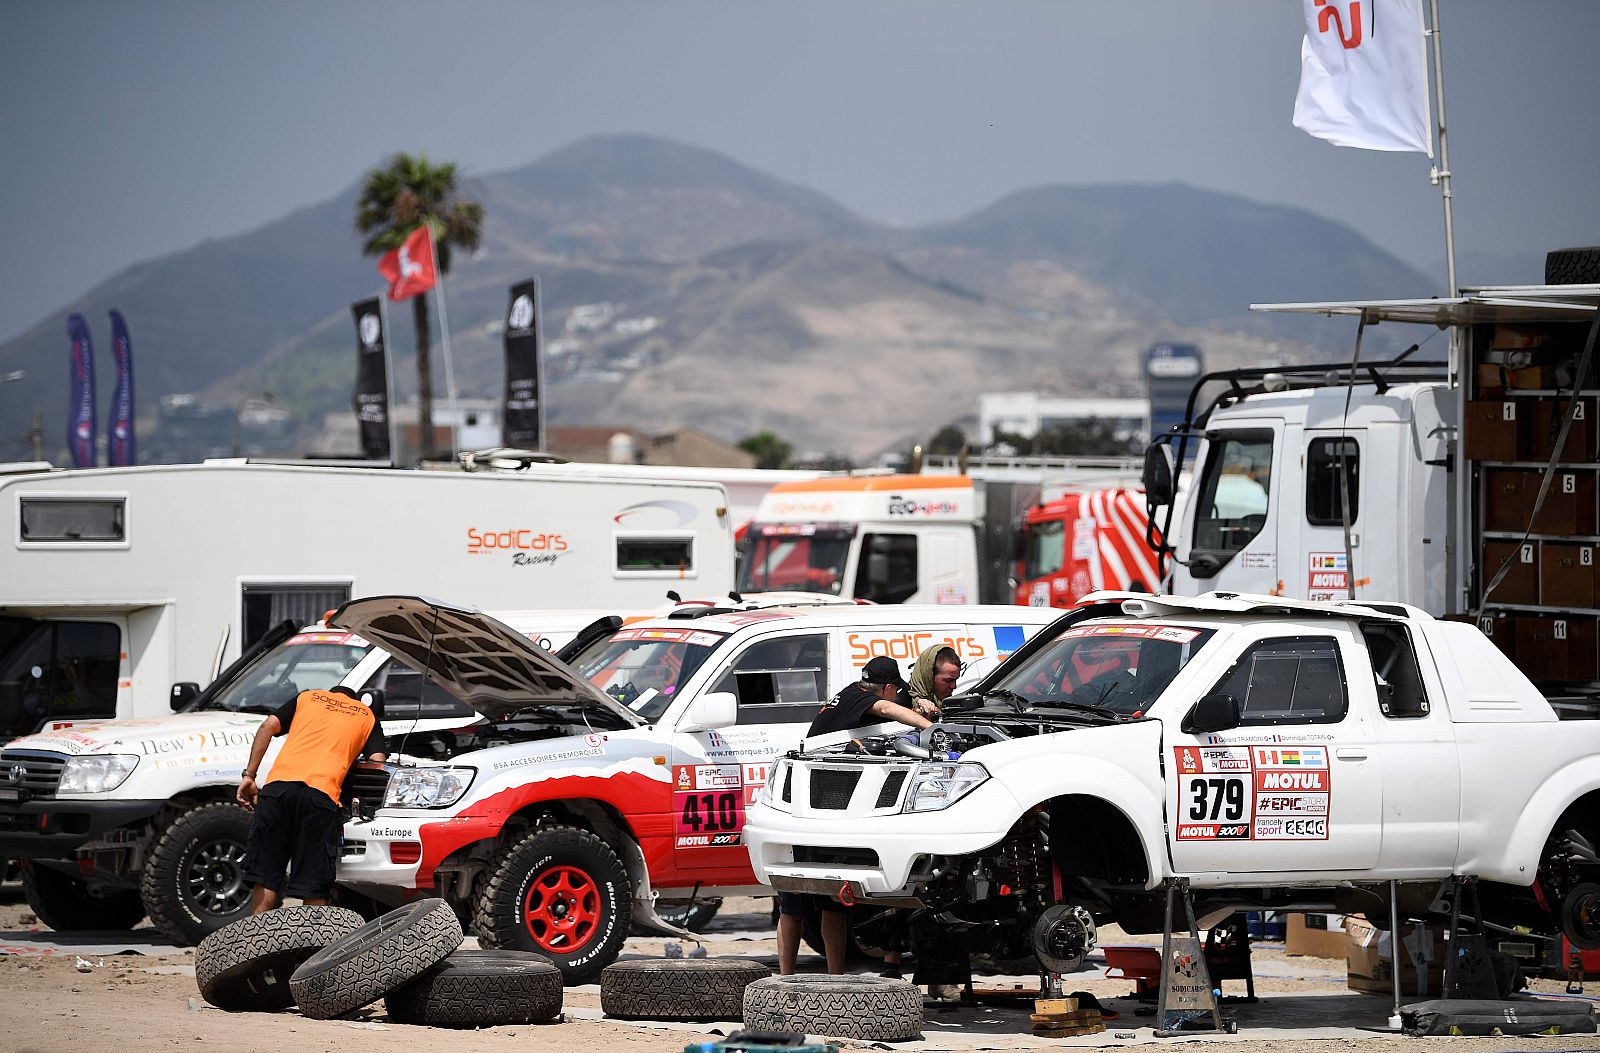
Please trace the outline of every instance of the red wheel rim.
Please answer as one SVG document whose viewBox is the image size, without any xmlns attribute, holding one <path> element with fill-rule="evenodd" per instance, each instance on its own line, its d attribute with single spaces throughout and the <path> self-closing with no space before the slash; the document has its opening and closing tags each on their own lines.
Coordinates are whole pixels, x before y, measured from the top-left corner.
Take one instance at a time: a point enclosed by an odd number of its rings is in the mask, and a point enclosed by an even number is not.
<svg viewBox="0 0 1600 1053">
<path fill-rule="evenodd" d="M 579 868 L 558 866 L 540 873 L 530 884 L 523 903 L 524 923 L 534 943 L 542 949 L 560 954 L 569 954 L 587 944 L 597 931 L 601 917 L 600 890 L 590 876 Z"/>
</svg>

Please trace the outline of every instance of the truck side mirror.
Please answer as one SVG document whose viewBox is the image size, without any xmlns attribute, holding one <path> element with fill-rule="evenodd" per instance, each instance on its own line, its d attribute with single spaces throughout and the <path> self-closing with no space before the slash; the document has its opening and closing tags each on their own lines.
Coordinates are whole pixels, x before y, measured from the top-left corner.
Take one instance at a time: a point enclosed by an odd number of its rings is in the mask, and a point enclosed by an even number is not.
<svg viewBox="0 0 1600 1053">
<path fill-rule="evenodd" d="M 1148 504 L 1154 508 L 1172 504 L 1175 495 L 1173 451 L 1168 443 L 1154 442 L 1146 448 L 1142 473 L 1142 484 Z"/>
<path fill-rule="evenodd" d="M 678 726 L 678 731 L 688 733 L 715 730 L 732 726 L 737 722 L 738 697 L 733 692 L 708 692 L 691 702 Z"/>
<path fill-rule="evenodd" d="M 197 698 L 200 693 L 200 686 L 195 682 L 179 682 L 172 685 L 169 702 L 172 712 L 181 712 Z"/>
<path fill-rule="evenodd" d="M 1181 725 L 1181 730 L 1187 734 L 1221 732 L 1237 727 L 1240 722 L 1240 707 L 1237 699 L 1228 694 L 1212 694 L 1204 696 L 1194 704 Z"/>
</svg>

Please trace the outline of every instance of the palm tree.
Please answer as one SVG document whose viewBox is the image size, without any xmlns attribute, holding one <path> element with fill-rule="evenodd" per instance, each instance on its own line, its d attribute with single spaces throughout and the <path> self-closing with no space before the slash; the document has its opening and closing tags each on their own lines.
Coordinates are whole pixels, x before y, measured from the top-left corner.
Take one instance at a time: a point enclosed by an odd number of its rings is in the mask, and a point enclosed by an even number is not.
<svg viewBox="0 0 1600 1053">
<path fill-rule="evenodd" d="M 369 256 L 381 255 L 399 247 L 408 235 L 426 222 L 432 229 L 440 274 L 449 273 L 453 249 L 475 250 L 480 243 L 483 209 L 479 202 L 457 199 L 455 164 L 432 165 L 425 154 L 414 156 L 398 151 L 380 168 L 373 169 L 366 175 L 357 205 L 356 230 L 367 239 L 362 250 Z M 429 312 L 424 294 L 412 297 L 416 333 L 421 456 L 432 457 L 432 387 L 430 365 Z"/>
</svg>

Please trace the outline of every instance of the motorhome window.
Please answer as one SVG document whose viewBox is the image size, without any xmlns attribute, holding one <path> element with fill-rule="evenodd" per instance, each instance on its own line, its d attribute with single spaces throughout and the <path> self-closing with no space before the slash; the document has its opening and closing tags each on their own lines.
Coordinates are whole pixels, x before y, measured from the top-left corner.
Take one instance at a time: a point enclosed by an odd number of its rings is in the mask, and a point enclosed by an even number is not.
<svg viewBox="0 0 1600 1053">
<path fill-rule="evenodd" d="M 340 606 L 351 598 L 349 585 L 290 583 L 247 583 L 242 586 L 242 630 L 241 649 L 249 648 L 275 625 L 287 618 L 305 626 L 317 622 L 328 612 Z"/>
<path fill-rule="evenodd" d="M 1024 563 L 1024 578 L 1029 581 L 1059 572 L 1064 564 L 1066 539 L 1065 522 L 1060 519 L 1027 525 L 1027 545 Z"/>
<path fill-rule="evenodd" d="M 1061 636 L 1038 649 L 993 688 L 1014 692 L 1025 704 L 1047 710 L 1056 702 L 1093 706 L 1124 716 L 1146 711 L 1185 666 L 1216 632 L 1209 628 L 1161 623 L 1096 622 L 1069 627 Z"/>
<path fill-rule="evenodd" d="M 1221 433 L 1209 438 L 1207 458 L 1199 488 L 1195 526 L 1194 550 L 1229 556 L 1244 548 L 1264 527 L 1268 513 L 1272 470 L 1273 436 L 1270 430 Z"/>
<path fill-rule="evenodd" d="M 1327 637 L 1287 637 L 1261 641 L 1252 645 L 1210 693 L 1229 694 L 1239 701 L 1241 713 L 1240 727 L 1339 723 L 1344 719 L 1348 706 L 1345 675 L 1335 639 Z"/>
<path fill-rule="evenodd" d="M 437 682 L 429 682 L 424 685 L 422 674 L 417 670 L 395 659 L 390 659 L 380 670 L 376 685 L 384 691 L 383 717 L 385 721 L 461 717 L 473 718 L 476 714 L 475 710 Z"/>
<path fill-rule="evenodd" d="M 1362 633 L 1369 650 L 1380 711 L 1385 717 L 1399 719 L 1425 716 L 1431 711 L 1409 632 L 1405 627 L 1394 623 L 1363 623 Z"/>
<path fill-rule="evenodd" d="M 912 534 L 869 533 L 863 535 L 854 596 L 880 603 L 904 603 L 918 590 L 918 557 L 917 536 Z"/>
<path fill-rule="evenodd" d="M 25 542 L 89 543 L 120 542 L 126 540 L 125 523 L 125 498 L 85 499 L 70 499 L 22 496 L 20 502 L 21 540 Z"/>
<path fill-rule="evenodd" d="M 224 688 L 208 701 L 204 708 L 236 711 L 271 712 L 306 690 L 331 688 L 340 682 L 371 649 L 371 645 L 347 634 L 331 634 L 339 639 L 321 640 L 318 633 L 301 633 L 260 654 Z"/>
<path fill-rule="evenodd" d="M 606 639 L 596 642 L 573 659 L 572 666 L 600 689 L 647 721 L 654 721 L 662 715 L 723 638 L 717 634 L 690 630 L 625 629 Z"/>
<path fill-rule="evenodd" d="M 1343 526 L 1342 508 L 1346 489 L 1349 497 L 1349 523 L 1356 523 L 1359 508 L 1360 449 L 1355 438 L 1316 438 L 1308 444 L 1306 466 L 1306 516 L 1309 524 L 1324 526 Z M 1347 472 L 1347 483 L 1342 477 Z"/>
<path fill-rule="evenodd" d="M 751 528 L 747 552 L 739 569 L 737 591 L 744 592 L 796 591 L 838 595 L 842 591 L 844 570 L 853 536 L 853 528 L 804 525 L 757 525 Z"/>
<path fill-rule="evenodd" d="M 743 652 L 711 690 L 735 692 L 739 699 L 737 724 L 810 723 L 826 697 L 827 634 L 795 636 L 757 642 Z"/>
<path fill-rule="evenodd" d="M 47 721 L 115 717 L 122 636 L 116 624 L 90 621 L 64 621 L 0 618 L 0 741 L 38 731 Z"/>
<path fill-rule="evenodd" d="M 693 570 L 693 538 L 619 537 L 616 541 L 616 567 L 618 571 L 670 571 L 685 572 Z"/>
</svg>

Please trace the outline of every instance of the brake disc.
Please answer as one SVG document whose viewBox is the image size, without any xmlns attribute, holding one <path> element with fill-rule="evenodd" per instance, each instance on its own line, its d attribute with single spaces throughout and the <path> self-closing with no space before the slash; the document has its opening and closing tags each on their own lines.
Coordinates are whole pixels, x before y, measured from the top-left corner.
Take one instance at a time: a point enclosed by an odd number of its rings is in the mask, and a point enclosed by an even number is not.
<svg viewBox="0 0 1600 1053">
<path fill-rule="evenodd" d="M 1071 973 L 1081 968 L 1090 951 L 1097 945 L 1097 928 L 1092 916 L 1085 907 L 1075 904 L 1056 904 L 1043 912 L 1034 925 L 1032 943 L 1035 954 L 1044 969 L 1059 973 Z"/>
</svg>

